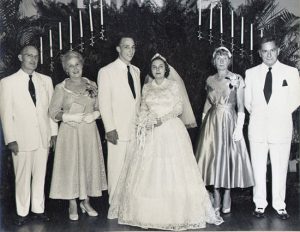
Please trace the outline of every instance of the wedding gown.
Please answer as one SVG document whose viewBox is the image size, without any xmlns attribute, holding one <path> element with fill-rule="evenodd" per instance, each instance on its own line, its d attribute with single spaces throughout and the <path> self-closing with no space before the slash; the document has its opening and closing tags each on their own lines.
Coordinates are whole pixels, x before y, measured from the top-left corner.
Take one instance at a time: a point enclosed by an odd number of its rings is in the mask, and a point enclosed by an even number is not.
<svg viewBox="0 0 300 232">
<path fill-rule="evenodd" d="M 179 89 L 178 85 L 175 81 L 164 79 L 163 83 L 159 85 L 154 81 L 145 85 L 143 90 L 141 110 L 137 124 L 137 138 L 131 143 L 117 188 L 111 203 L 108 214 L 109 219 L 118 218 L 118 223 L 147 228 L 152 228 L 168 230 L 183 230 L 204 228 L 206 223 L 219 224 L 223 222 L 222 218 L 216 215 L 210 201 L 206 190 L 194 156 L 191 142 L 187 131 L 183 123 L 178 117 L 182 111 L 182 99 L 179 93 Z M 153 121 L 158 117 L 162 119 L 162 125 L 147 130 L 145 126 Z"/>
</svg>

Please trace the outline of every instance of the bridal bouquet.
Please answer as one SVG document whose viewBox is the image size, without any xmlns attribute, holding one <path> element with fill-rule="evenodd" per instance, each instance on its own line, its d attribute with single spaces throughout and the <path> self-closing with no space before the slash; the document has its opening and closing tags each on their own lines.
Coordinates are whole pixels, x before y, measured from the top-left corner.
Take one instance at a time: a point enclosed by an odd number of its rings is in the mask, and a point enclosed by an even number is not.
<svg viewBox="0 0 300 232">
<path fill-rule="evenodd" d="M 144 149 L 143 148 L 145 144 L 145 141 L 147 133 L 147 131 L 151 129 L 152 134 L 153 133 L 153 129 L 155 124 L 157 124 L 157 116 L 155 113 L 148 111 L 144 111 L 139 114 L 137 122 L 137 137 L 136 135 L 138 145 L 140 149 Z"/>
</svg>

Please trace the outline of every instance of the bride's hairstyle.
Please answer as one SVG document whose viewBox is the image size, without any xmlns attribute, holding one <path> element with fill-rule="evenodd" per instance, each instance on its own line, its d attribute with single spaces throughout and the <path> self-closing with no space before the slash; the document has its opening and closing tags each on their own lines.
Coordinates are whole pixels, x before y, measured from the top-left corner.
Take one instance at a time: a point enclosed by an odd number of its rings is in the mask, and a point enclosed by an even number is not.
<svg viewBox="0 0 300 232">
<path fill-rule="evenodd" d="M 170 72 L 170 68 L 169 65 L 164 57 L 157 53 L 152 57 L 150 64 L 150 67 L 149 76 L 154 79 L 154 77 L 152 73 L 152 69 L 151 69 L 153 61 L 158 60 L 164 61 L 163 62 L 165 66 L 165 72 L 164 77 L 166 78 L 168 77 Z"/>
</svg>

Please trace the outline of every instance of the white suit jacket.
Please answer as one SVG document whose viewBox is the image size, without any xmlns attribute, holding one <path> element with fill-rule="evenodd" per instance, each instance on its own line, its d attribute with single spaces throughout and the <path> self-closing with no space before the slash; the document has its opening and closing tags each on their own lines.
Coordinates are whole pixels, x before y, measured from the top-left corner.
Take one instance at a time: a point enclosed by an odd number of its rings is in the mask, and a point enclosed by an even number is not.
<svg viewBox="0 0 300 232">
<path fill-rule="evenodd" d="M 36 99 L 36 107 L 34 104 L 28 89 L 29 76 L 21 68 L 19 71 L 1 80 L 0 95 L 1 112 L 0 110 L 2 124 L 4 135 L 5 144 L 15 141 L 18 143 L 19 151 L 32 151 L 38 149 L 40 144 L 40 137 L 44 148 L 48 148 L 50 143 L 51 136 L 57 135 L 57 124 L 50 119 L 48 112 L 49 106 L 53 92 L 53 87 L 51 78 L 40 73 L 34 72 L 32 79 L 35 87 Z"/>
<path fill-rule="evenodd" d="M 268 104 L 266 102 L 263 91 L 266 75 L 269 67 L 264 64 L 261 64 L 246 71 L 246 77 L 245 81 L 246 85 L 245 90 L 245 106 L 250 114 L 250 119 L 248 131 L 249 139 L 255 142 L 283 143 L 290 142 L 292 137 L 292 113 L 300 104 L 300 83 L 299 74 L 297 69 L 281 63 L 278 61 L 272 66 L 272 94 Z"/>
<path fill-rule="evenodd" d="M 140 75 L 140 70 L 136 66 L 130 65 L 130 71 L 133 78 L 136 96 L 134 100 L 128 81 L 127 72 L 127 67 L 125 63 L 118 58 L 113 62 L 104 67 L 99 70 L 98 77 L 99 95 L 98 93 L 100 111 L 106 132 L 117 130 L 120 141 L 126 141 L 130 140 L 135 124 L 136 117 L 139 110 L 141 94 Z"/>
</svg>

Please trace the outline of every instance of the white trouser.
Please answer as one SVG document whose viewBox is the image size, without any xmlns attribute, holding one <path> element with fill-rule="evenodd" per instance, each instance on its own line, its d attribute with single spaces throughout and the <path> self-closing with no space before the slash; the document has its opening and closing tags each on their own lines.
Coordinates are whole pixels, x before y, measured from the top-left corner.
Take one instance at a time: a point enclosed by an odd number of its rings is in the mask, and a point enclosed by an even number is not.
<svg viewBox="0 0 300 232">
<path fill-rule="evenodd" d="M 15 174 L 15 187 L 17 215 L 24 216 L 28 215 L 29 211 L 30 202 L 31 200 L 31 211 L 35 213 L 44 213 L 44 188 L 46 171 L 48 155 L 48 149 L 43 148 L 41 143 L 40 148 L 36 150 L 32 151 L 24 152 L 20 152 L 16 155 L 12 154 Z"/>
<path fill-rule="evenodd" d="M 251 158 L 255 181 L 255 185 L 253 188 L 253 200 L 257 208 L 265 208 L 268 204 L 266 198 L 266 181 L 267 163 L 268 151 L 270 155 L 271 166 L 272 172 L 272 205 L 275 210 L 284 209 L 286 208 L 285 200 L 286 188 L 286 181 L 290 151 L 291 143 L 259 143 L 250 141 Z"/>
<path fill-rule="evenodd" d="M 111 203 L 112 198 L 118 182 L 122 169 L 125 159 L 126 152 L 129 141 L 119 141 L 118 139 L 118 143 L 115 145 L 109 142 L 108 143 L 108 154 L 107 163 L 108 181 L 108 185 L 109 203 Z"/>
</svg>

